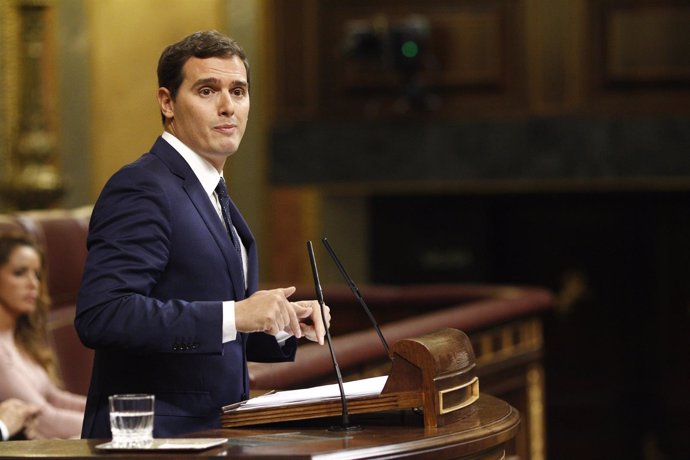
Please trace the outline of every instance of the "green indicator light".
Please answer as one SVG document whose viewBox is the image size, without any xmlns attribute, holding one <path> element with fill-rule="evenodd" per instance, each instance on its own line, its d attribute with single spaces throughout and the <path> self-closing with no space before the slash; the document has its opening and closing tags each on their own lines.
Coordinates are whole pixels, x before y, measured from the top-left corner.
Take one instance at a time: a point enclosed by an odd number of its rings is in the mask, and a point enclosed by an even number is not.
<svg viewBox="0 0 690 460">
<path fill-rule="evenodd" d="M 407 41 L 402 44 L 401 49 L 402 55 L 408 58 L 413 58 L 417 56 L 419 51 L 419 48 L 416 42 L 412 41 Z"/>
</svg>

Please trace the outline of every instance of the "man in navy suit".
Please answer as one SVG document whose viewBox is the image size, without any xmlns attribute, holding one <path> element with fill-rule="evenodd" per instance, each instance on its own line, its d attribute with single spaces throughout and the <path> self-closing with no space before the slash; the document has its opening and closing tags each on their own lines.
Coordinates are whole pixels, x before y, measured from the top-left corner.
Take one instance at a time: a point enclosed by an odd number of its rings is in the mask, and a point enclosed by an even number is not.
<svg viewBox="0 0 690 460">
<path fill-rule="evenodd" d="M 123 393 L 149 393 L 155 395 L 154 437 L 166 437 L 220 427 L 221 406 L 249 398 L 247 360 L 268 362 L 294 360 L 297 338 L 304 336 L 323 345 L 325 328 L 331 317 L 326 308 L 325 325 L 317 301 L 290 302 L 295 287 L 258 291 L 258 261 L 256 244 L 248 226 L 232 202 L 222 202 L 227 193 L 222 177 L 226 159 L 237 151 L 245 130 L 250 106 L 248 61 L 242 48 L 230 38 L 213 30 L 193 34 L 163 50 L 158 66 L 158 99 L 165 129 L 148 153 L 113 174 L 96 202 L 89 227 L 87 260 L 77 303 L 75 325 L 83 344 L 96 350 L 82 433 L 83 438 L 110 438 L 108 395 Z"/>
</svg>

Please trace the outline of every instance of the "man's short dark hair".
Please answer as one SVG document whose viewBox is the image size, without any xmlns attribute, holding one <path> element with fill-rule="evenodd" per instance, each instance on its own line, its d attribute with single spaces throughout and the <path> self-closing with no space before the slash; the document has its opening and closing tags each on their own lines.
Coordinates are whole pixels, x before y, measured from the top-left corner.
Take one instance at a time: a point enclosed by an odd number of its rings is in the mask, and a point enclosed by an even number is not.
<svg viewBox="0 0 690 460">
<path fill-rule="evenodd" d="M 229 37 L 215 30 L 196 32 L 166 47 L 159 59 L 157 71 L 159 87 L 166 87 L 169 91 L 174 102 L 184 77 L 182 69 L 187 60 L 192 57 L 204 59 L 213 57 L 228 58 L 236 56 L 242 60 L 246 70 L 247 82 L 249 86 L 250 68 L 249 63 L 243 48 L 235 41 Z M 165 116 L 162 121 L 165 122 Z"/>
</svg>

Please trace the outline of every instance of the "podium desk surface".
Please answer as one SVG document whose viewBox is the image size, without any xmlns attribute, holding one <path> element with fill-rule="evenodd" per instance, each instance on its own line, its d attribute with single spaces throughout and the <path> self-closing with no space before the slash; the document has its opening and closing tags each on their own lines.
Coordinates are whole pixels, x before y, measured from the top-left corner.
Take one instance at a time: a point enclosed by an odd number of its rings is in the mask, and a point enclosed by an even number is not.
<svg viewBox="0 0 690 460">
<path fill-rule="evenodd" d="M 228 438 L 227 443 L 200 451 L 182 450 L 169 450 L 105 451 L 96 447 L 110 440 L 48 440 L 0 442 L 0 458 L 45 458 L 84 459 L 103 458 L 116 459 L 125 458 L 158 459 L 207 458 L 223 457 L 234 458 L 344 459 L 393 458 L 397 457 L 441 459 L 504 459 L 505 446 L 517 433 L 520 418 L 518 412 L 506 402 L 482 393 L 479 398 L 458 421 L 443 427 L 425 429 L 421 420 L 414 420 L 415 414 L 396 414 L 376 417 L 374 413 L 353 421 L 361 422 L 361 431 L 330 431 L 328 421 L 313 420 L 302 424 L 234 429 L 221 429 L 195 433 L 188 438 Z"/>
</svg>

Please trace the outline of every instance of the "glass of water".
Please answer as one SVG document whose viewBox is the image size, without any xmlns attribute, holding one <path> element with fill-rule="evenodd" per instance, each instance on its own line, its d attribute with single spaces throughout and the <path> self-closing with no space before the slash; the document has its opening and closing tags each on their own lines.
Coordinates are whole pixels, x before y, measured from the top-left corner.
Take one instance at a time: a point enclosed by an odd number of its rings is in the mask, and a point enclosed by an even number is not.
<svg viewBox="0 0 690 460">
<path fill-rule="evenodd" d="M 153 439 L 154 395 L 142 394 L 121 394 L 109 396 L 110 420 L 113 446 L 119 448 L 145 448 L 151 446 Z"/>
</svg>

